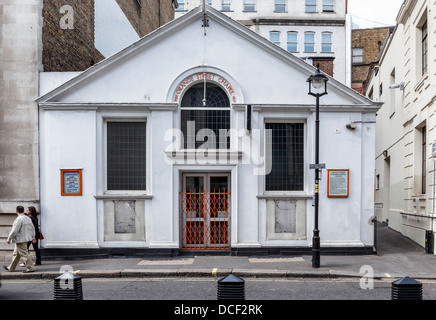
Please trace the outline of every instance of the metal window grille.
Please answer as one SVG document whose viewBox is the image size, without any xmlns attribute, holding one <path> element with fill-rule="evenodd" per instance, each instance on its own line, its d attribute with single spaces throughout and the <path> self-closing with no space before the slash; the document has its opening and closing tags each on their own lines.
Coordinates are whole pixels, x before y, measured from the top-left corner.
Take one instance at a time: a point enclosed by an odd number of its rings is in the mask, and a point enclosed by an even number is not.
<svg viewBox="0 0 436 320">
<path fill-rule="evenodd" d="M 200 84 L 194 86 L 187 91 L 182 100 L 181 107 L 181 129 L 184 135 L 184 149 L 190 149 L 193 147 L 196 149 L 206 144 L 213 149 L 230 149 L 230 139 L 226 135 L 230 127 L 230 102 L 226 93 L 219 87 L 213 84 L 207 84 L 206 89 L 206 108 L 203 104 L 204 92 L 204 85 Z M 215 141 L 210 141 L 211 137 L 209 136 L 200 141 L 196 141 L 200 131 L 207 128 L 214 135 Z M 196 128 L 192 131 L 190 127 Z"/>
<path fill-rule="evenodd" d="M 146 190 L 146 122 L 107 122 L 107 190 Z"/>
<path fill-rule="evenodd" d="M 272 142 L 268 143 L 266 152 L 270 153 L 271 165 L 271 172 L 265 177 L 266 191 L 300 191 L 304 190 L 304 123 L 265 123 L 266 135 L 271 134 L 271 139 L 265 139 Z"/>
<path fill-rule="evenodd" d="M 230 248 L 230 192 L 217 190 L 217 192 L 180 192 L 181 216 L 181 233 L 182 249 L 197 250 L 225 250 Z"/>
</svg>

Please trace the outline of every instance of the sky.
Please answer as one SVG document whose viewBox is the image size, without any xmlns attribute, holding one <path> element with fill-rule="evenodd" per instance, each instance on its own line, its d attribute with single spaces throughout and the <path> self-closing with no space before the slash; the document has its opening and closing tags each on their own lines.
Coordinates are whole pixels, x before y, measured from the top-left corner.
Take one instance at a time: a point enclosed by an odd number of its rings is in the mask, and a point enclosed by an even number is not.
<svg viewBox="0 0 436 320">
<path fill-rule="evenodd" d="M 353 22 L 361 28 L 382 26 L 385 25 L 396 25 L 396 18 L 400 8 L 404 0 L 348 0 L 348 9 L 349 13 L 353 16 Z M 374 25 L 374 22 L 378 23 L 380 25 Z"/>
</svg>

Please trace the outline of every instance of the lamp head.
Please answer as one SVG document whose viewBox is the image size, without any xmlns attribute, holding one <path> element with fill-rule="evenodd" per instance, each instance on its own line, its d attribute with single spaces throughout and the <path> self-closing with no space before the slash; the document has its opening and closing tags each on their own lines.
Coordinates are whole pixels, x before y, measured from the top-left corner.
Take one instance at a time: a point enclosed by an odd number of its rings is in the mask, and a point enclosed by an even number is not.
<svg viewBox="0 0 436 320">
<path fill-rule="evenodd" d="M 321 94 L 327 94 L 327 87 L 328 77 L 322 73 L 321 73 L 319 68 L 319 64 L 317 64 L 317 68 L 316 72 L 307 79 L 307 82 L 309 82 L 309 94 L 312 94 L 312 88 L 316 90 L 318 90 L 324 88 L 324 92 L 321 92 Z"/>
</svg>

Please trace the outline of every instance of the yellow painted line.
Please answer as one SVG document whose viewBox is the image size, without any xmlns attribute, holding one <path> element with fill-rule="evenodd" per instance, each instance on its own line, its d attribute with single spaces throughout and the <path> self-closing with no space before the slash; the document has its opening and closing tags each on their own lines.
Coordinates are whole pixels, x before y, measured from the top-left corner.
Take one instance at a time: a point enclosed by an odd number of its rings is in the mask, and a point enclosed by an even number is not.
<svg viewBox="0 0 436 320">
<path fill-rule="evenodd" d="M 217 268 L 213 268 L 212 271 L 212 276 L 216 276 L 217 271 L 218 269 Z"/>
<path fill-rule="evenodd" d="M 389 278 L 391 278 L 391 275 L 389 273 L 385 273 L 385 276 Z"/>
</svg>

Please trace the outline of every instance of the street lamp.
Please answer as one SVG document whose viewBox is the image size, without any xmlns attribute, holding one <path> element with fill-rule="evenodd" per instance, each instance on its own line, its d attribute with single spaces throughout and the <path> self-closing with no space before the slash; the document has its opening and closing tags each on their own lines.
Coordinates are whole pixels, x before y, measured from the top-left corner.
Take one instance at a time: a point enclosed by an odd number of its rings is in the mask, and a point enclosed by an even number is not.
<svg viewBox="0 0 436 320">
<path fill-rule="evenodd" d="M 320 268 L 320 241 L 318 225 L 319 192 L 320 169 L 325 168 L 325 164 L 319 164 L 319 98 L 324 95 L 328 94 L 327 89 L 327 84 L 328 80 L 327 76 L 321 73 L 319 69 L 319 65 L 318 63 L 316 72 L 308 78 L 307 82 L 309 82 L 309 95 L 316 97 L 316 109 L 315 132 L 315 164 L 310 166 L 311 169 L 315 169 L 315 193 L 314 197 L 315 217 L 313 234 L 312 245 L 312 267 L 316 268 Z"/>
</svg>

